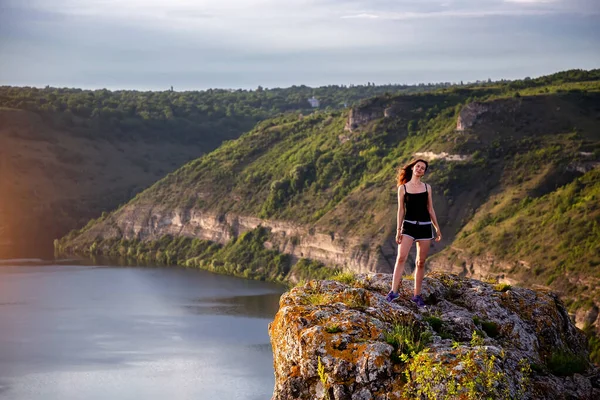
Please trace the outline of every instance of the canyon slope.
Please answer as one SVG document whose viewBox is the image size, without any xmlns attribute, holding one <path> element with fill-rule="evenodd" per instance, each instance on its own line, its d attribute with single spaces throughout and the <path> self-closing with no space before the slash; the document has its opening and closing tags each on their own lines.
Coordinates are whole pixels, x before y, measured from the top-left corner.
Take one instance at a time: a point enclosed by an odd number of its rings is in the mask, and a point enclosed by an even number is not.
<svg viewBox="0 0 600 400">
<path fill-rule="evenodd" d="M 600 88 L 598 78 L 577 82 L 534 81 L 519 85 L 491 86 L 480 88 L 456 88 L 416 95 L 389 95 L 372 98 L 347 111 L 317 112 L 308 115 L 288 114 L 261 122 L 251 131 L 166 176 L 120 208 L 57 241 L 57 249 L 66 253 L 106 253 L 121 241 L 160 242 L 183 236 L 225 245 L 260 226 L 270 232 L 263 246 L 291 256 L 292 262 L 307 258 L 329 266 L 359 272 L 391 272 L 395 258 L 396 200 L 395 176 L 397 167 L 417 156 L 431 161 L 425 180 L 434 187 L 434 204 L 445 240 L 436 244 L 430 268 L 452 270 L 463 275 L 543 286 L 560 292 L 571 312 L 579 314 L 579 327 L 598 327 L 599 232 Z"/>
<path fill-rule="evenodd" d="M 317 95 L 322 106 L 334 109 L 386 91 L 424 91 L 438 86 L 390 85 L 385 86 L 365 85 L 342 87 L 333 85 L 319 88 L 301 86 L 284 89 L 230 90 L 215 89 L 183 92 L 167 91 L 155 92 L 94 90 L 0 86 L 0 259 L 15 257 L 36 257 L 51 258 L 53 254 L 53 240 L 124 203 L 166 174 L 175 170 L 186 162 L 218 147 L 222 141 L 236 138 L 253 127 L 259 121 L 285 111 L 311 109 L 307 99 Z"/>
<path fill-rule="evenodd" d="M 192 146 L 179 143 L 148 143 L 138 140 L 116 142 L 99 138 L 82 137 L 68 131 L 49 127 L 38 114 L 28 111 L 12 109 L 0 109 L 0 258 L 23 257 L 51 258 L 53 254 L 52 241 L 73 229 L 127 201 L 161 177 L 188 161 L 203 155 L 202 146 Z"/>
</svg>

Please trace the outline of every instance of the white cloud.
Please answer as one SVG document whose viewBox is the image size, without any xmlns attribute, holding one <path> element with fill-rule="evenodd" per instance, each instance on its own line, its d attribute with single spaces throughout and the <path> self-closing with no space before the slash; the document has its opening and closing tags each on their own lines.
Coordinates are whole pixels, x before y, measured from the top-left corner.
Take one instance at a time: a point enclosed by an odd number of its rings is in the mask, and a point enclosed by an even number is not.
<svg viewBox="0 0 600 400">
<path fill-rule="evenodd" d="M 516 3 L 535 4 L 554 3 L 560 0 L 504 0 L 504 2 L 509 3 Z"/>
<path fill-rule="evenodd" d="M 150 0 L 0 0 L 2 4 L 19 10 L 12 21 L 11 13 L 0 15 L 0 34 L 8 32 L 0 46 L 0 73 L 5 82 L 28 76 L 52 83 L 50 71 L 63 77 L 67 83 L 75 75 L 103 86 L 111 76 L 116 87 L 165 80 L 181 87 L 196 79 L 205 87 L 265 84 L 278 76 L 290 84 L 318 82 L 322 84 L 355 80 L 356 75 L 380 82 L 405 80 L 398 71 L 414 71 L 411 80 L 442 79 L 441 71 L 449 71 L 461 79 L 469 79 L 463 72 L 496 68 L 518 68 L 540 48 L 543 54 L 551 54 L 557 59 L 582 60 L 572 52 L 578 51 L 589 59 L 589 64 L 598 59 L 591 50 L 595 34 L 600 30 L 591 26 L 590 18 L 580 18 L 597 8 L 597 0 L 566 0 L 550 2 L 516 0 Z M 127 76 L 130 83 L 116 83 L 119 76 Z M 586 49 L 571 49 L 585 43 Z M 564 13 L 566 17 L 554 18 L 555 14 Z M 583 22 L 583 29 L 571 21 Z M 523 75 L 535 75 L 535 71 L 526 71 Z M 476 78 L 487 78 L 487 71 Z"/>
<path fill-rule="evenodd" d="M 382 19 L 395 20 L 412 20 L 435 19 L 447 19 L 470 18 L 478 18 L 500 16 L 516 16 L 539 15 L 549 14 L 553 12 L 549 10 L 525 10 L 503 9 L 490 9 L 488 10 L 454 10 L 430 12 L 403 12 L 387 13 L 377 16 Z"/>
<path fill-rule="evenodd" d="M 362 14 L 348 15 L 341 16 L 342 19 L 376 19 L 380 17 L 377 15 L 364 13 L 360 13 Z"/>
</svg>

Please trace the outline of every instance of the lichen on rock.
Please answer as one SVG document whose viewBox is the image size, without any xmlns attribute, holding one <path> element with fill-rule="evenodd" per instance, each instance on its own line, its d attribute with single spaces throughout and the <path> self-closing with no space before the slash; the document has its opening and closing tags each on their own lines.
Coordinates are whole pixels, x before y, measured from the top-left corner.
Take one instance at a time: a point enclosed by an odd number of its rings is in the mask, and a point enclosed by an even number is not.
<svg viewBox="0 0 600 400">
<path fill-rule="evenodd" d="M 424 278 L 423 295 L 428 305 L 425 310 L 419 309 L 410 300 L 411 281 L 403 281 L 401 298 L 393 303 L 385 302 L 385 296 L 391 284 L 391 274 L 359 274 L 350 284 L 333 281 L 312 281 L 292 289 L 281 297 L 279 310 L 269 329 L 273 350 L 276 381 L 272 400 L 303 399 L 388 399 L 519 398 L 528 399 L 564 398 L 587 399 L 600 398 L 600 373 L 588 360 L 585 336 L 571 322 L 560 299 L 552 293 L 513 287 L 499 291 L 491 284 L 448 274 L 435 272 Z"/>
</svg>

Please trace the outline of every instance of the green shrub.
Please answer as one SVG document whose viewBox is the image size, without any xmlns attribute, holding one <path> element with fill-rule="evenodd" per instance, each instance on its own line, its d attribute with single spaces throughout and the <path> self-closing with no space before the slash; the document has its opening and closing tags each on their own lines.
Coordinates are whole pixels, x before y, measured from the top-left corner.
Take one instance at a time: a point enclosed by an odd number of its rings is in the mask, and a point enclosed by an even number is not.
<svg viewBox="0 0 600 400">
<path fill-rule="evenodd" d="M 432 333 L 422 327 L 415 321 L 410 322 L 402 322 L 393 324 L 391 331 L 385 333 L 385 341 L 394 347 L 394 351 L 392 353 L 392 362 L 397 363 L 406 362 L 411 357 L 420 352 L 431 342 Z"/>
<path fill-rule="evenodd" d="M 512 289 L 512 287 L 510 284 L 504 283 L 499 283 L 494 286 L 494 290 L 500 292 L 505 292 Z"/>
<path fill-rule="evenodd" d="M 350 271 L 344 271 L 346 272 L 339 271 L 339 272 L 334 275 L 333 274 L 332 280 L 333 280 L 350 285 L 356 282 L 356 274 Z"/>
<path fill-rule="evenodd" d="M 429 316 L 425 318 L 425 321 L 431 326 L 433 330 L 437 332 L 441 331 L 443 325 L 443 321 L 438 317 L 434 316 Z"/>
<path fill-rule="evenodd" d="M 331 279 L 338 274 L 339 270 L 329 267 L 318 261 L 307 259 L 302 257 L 292 268 L 292 272 L 298 279 L 303 280 L 315 279 L 322 280 Z"/>
<path fill-rule="evenodd" d="M 337 323 L 333 323 L 325 327 L 325 331 L 329 333 L 338 333 L 342 331 L 341 327 Z"/>
<path fill-rule="evenodd" d="M 404 373 L 407 381 L 405 394 L 410 398 L 431 400 L 476 399 L 499 399 L 506 400 L 511 399 L 508 378 L 505 372 L 507 367 L 503 365 L 505 356 L 502 352 L 499 357 L 486 351 L 485 347 L 478 344 L 478 340 L 474 334 L 475 348 L 464 350 L 458 345 L 454 347 L 455 358 L 452 365 L 445 364 L 443 360 L 436 359 L 434 354 L 426 350 L 414 355 L 409 361 Z M 531 373 L 529 365 L 524 359 L 519 362 L 518 389 L 517 398 L 526 398 L 527 388 Z M 458 371 L 452 367 L 456 362 L 463 367 Z"/>
<path fill-rule="evenodd" d="M 438 335 L 443 339 L 454 339 L 454 336 L 444 328 L 444 326 L 443 322 L 439 317 L 435 316 L 427 316 L 429 317 L 425 317 L 425 322 L 427 322 Z"/>
<path fill-rule="evenodd" d="M 333 298 L 332 294 L 320 292 L 315 292 L 317 293 L 312 293 L 307 296 L 306 299 L 308 303 L 312 305 L 319 306 L 323 305 L 330 304 Z"/>
<path fill-rule="evenodd" d="M 554 375 L 563 376 L 569 376 L 578 373 L 584 373 L 588 366 L 588 362 L 584 357 L 576 355 L 569 351 L 557 351 L 552 353 L 546 364 L 548 368 Z"/>
<path fill-rule="evenodd" d="M 482 321 L 481 324 L 482 329 L 487 335 L 488 336 L 492 338 L 496 338 L 500 334 L 498 324 L 494 322 L 490 321 Z"/>
</svg>

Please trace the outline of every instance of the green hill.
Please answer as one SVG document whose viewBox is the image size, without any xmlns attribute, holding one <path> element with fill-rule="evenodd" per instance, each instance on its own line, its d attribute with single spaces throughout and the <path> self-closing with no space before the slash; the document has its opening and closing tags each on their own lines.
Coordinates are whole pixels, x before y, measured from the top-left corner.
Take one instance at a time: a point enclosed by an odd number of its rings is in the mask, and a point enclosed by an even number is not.
<svg viewBox="0 0 600 400">
<path fill-rule="evenodd" d="M 417 92 L 444 86 L 444 84 L 420 85 L 391 85 L 377 86 L 371 84 L 350 87 L 334 86 L 315 88 L 300 86 L 283 89 L 227 90 L 145 92 L 21 87 L 0 86 L 0 241 L 0 258 L 25 257 L 52 257 L 52 240 L 131 199 L 134 195 L 184 163 L 216 148 L 225 140 L 233 139 L 250 130 L 259 121 L 288 111 L 311 112 L 307 99 L 315 95 L 324 109 L 339 109 L 365 98 L 387 92 Z"/>
<path fill-rule="evenodd" d="M 600 160 L 600 83 L 596 70 L 581 78 L 565 82 L 566 73 L 555 74 L 556 80 L 546 78 L 468 88 L 455 88 L 414 95 L 389 95 L 369 99 L 348 111 L 318 112 L 305 116 L 290 114 L 260 122 L 253 130 L 173 172 L 117 210 L 58 241 L 56 247 L 60 252 L 127 256 L 132 259 L 185 264 L 245 276 L 295 281 L 311 274 L 325 274 L 319 263 L 338 269 L 391 272 L 396 250 L 394 243 L 396 203 L 395 169 L 417 155 L 432 160 L 425 180 L 433 186 L 435 207 L 445 237 L 429 265 L 476 277 L 547 286 L 562 293 L 574 312 L 598 306 L 598 266 L 598 167 Z"/>
<path fill-rule="evenodd" d="M 126 90 L 110 91 L 105 89 L 93 90 L 48 87 L 43 88 L 0 86 L 0 107 L 31 111 L 41 116 L 48 127 L 68 131 L 79 136 L 120 141 L 143 140 L 149 142 L 165 141 L 190 144 L 201 144 L 208 149 L 216 148 L 223 140 L 236 138 L 242 133 L 250 130 L 257 122 L 281 113 L 291 111 L 311 111 L 308 99 L 314 96 L 319 100 L 321 109 L 342 109 L 363 99 L 386 93 L 416 93 L 451 85 L 447 83 L 420 85 L 369 85 L 343 86 L 335 85 L 313 88 L 302 85 L 285 88 L 242 90 L 211 89 L 200 91 L 145 91 Z"/>
</svg>

